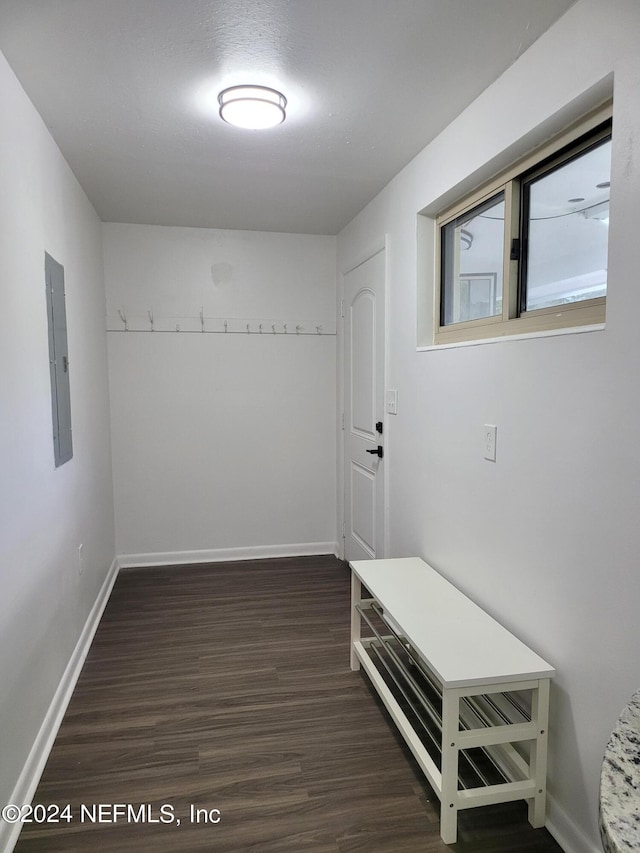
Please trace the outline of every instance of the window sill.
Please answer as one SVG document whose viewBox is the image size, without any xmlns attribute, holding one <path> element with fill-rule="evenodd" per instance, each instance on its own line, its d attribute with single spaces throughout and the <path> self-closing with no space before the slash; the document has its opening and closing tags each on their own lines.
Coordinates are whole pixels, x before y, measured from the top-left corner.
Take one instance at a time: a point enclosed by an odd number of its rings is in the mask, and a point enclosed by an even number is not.
<svg viewBox="0 0 640 853">
<path fill-rule="evenodd" d="M 496 337 L 429 345 L 416 347 L 416 352 L 427 352 L 490 344 L 502 343 L 520 340 L 525 340 L 565 335 L 570 335 L 596 332 L 605 330 L 605 323 L 569 327 L 517 334 L 503 335 Z"/>
</svg>

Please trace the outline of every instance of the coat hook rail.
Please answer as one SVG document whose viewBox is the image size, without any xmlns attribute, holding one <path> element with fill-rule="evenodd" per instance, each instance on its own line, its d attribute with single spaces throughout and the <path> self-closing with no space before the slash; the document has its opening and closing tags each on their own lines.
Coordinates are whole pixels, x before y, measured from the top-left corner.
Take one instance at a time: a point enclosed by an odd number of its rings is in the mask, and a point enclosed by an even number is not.
<svg viewBox="0 0 640 853">
<path fill-rule="evenodd" d="M 327 330 L 323 324 L 277 321 L 255 318 L 227 318 L 206 316 L 204 306 L 192 315 L 179 315 L 159 317 L 152 306 L 139 314 L 128 315 L 124 307 L 117 308 L 115 315 L 108 323 L 107 332 L 130 332 L 183 333 L 236 334 L 241 333 L 249 335 L 270 333 L 274 335 L 304 336 L 317 335 L 335 336 L 337 332 L 330 326 Z"/>
</svg>

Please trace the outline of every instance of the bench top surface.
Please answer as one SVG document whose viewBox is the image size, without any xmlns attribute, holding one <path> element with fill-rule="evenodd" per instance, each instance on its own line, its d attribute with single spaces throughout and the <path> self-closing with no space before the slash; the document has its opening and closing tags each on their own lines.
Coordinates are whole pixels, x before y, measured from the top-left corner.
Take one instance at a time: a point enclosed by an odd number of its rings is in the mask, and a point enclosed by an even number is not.
<svg viewBox="0 0 640 853">
<path fill-rule="evenodd" d="M 382 560 L 354 561 L 350 563 L 352 570 L 395 623 L 402 629 L 402 633 L 428 664 L 445 688 L 524 681 L 553 677 L 556 670 L 420 558 L 399 558 Z"/>
</svg>

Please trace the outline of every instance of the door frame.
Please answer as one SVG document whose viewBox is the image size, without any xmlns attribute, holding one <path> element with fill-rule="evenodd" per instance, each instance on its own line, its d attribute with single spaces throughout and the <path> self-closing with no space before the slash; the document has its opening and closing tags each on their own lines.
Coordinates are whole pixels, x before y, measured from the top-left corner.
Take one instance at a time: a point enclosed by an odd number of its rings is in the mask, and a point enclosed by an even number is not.
<svg viewBox="0 0 640 853">
<path fill-rule="evenodd" d="M 337 522 L 336 537 L 338 558 L 344 560 L 345 556 L 345 540 L 346 518 L 345 492 L 346 488 L 345 476 L 346 460 L 345 425 L 345 372 L 346 368 L 345 353 L 345 310 L 344 301 L 346 276 L 379 253 L 384 250 L 384 305 L 385 311 L 383 345 L 383 396 L 385 448 L 385 468 L 382 494 L 383 498 L 383 514 L 384 554 L 378 555 L 378 559 L 385 557 L 389 554 L 389 461 L 392 456 L 390 442 L 389 416 L 386 410 L 386 393 L 388 384 L 390 295 L 388 286 L 389 276 L 389 237 L 387 233 L 381 238 L 372 242 L 362 251 L 357 253 L 340 271 L 337 297 L 338 342 L 337 365 L 337 431 L 338 435 L 337 472 Z"/>
</svg>

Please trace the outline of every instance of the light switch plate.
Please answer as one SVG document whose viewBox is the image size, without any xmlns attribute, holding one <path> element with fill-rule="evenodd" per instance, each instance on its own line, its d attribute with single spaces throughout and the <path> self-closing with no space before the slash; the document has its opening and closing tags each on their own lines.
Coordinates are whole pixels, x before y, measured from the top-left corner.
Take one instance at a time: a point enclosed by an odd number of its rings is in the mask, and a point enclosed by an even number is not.
<svg viewBox="0 0 640 853">
<path fill-rule="evenodd" d="M 398 394 L 397 390 L 387 390 L 386 395 L 386 409 L 387 413 L 395 415 L 397 414 L 398 400 Z"/>
<path fill-rule="evenodd" d="M 496 450 L 497 426 L 485 424 L 483 428 L 483 435 L 484 457 L 486 460 L 494 462 L 496 461 Z"/>
</svg>

